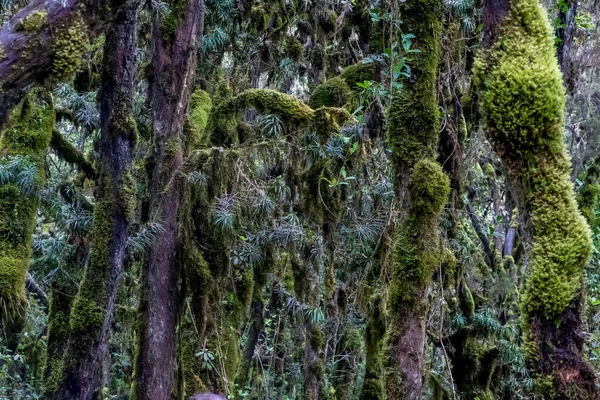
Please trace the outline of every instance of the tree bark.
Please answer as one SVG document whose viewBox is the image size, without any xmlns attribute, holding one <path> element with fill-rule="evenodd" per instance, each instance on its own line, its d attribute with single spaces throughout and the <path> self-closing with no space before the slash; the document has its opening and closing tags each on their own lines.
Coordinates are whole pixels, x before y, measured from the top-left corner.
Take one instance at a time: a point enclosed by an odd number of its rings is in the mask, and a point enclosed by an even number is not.
<svg viewBox="0 0 600 400">
<path fill-rule="evenodd" d="M 117 12 L 114 23 L 106 38 L 102 74 L 100 110 L 102 134 L 100 138 L 94 222 L 90 262 L 71 312 L 71 331 L 65 355 L 60 387 L 54 399 L 95 399 L 100 385 L 100 367 L 106 352 L 119 281 L 126 253 L 127 246 L 132 183 L 130 174 L 136 137 L 136 129 L 132 114 L 135 73 L 135 59 L 137 4 L 128 4 Z"/>
<path fill-rule="evenodd" d="M 76 70 L 88 43 L 102 32 L 117 8 L 123 4 L 124 0 L 112 2 L 110 11 L 107 0 L 73 0 L 55 1 L 35 0 L 17 12 L 0 30 L 0 126 L 4 125 L 10 112 L 22 99 L 32 85 L 67 77 Z"/>
<path fill-rule="evenodd" d="M 180 231 L 178 224 L 179 207 L 182 196 L 182 185 L 177 174 L 183 163 L 184 141 L 184 120 L 192 88 L 197 56 L 197 39 L 202 35 L 204 18 L 204 2 L 200 0 L 179 0 L 172 8 L 182 10 L 165 17 L 154 12 L 152 34 L 152 54 L 153 75 L 151 86 L 151 102 L 155 143 L 149 187 L 150 195 L 150 214 L 161 223 L 164 231 L 156 238 L 143 265 L 142 276 L 141 312 L 138 351 L 135 376 L 135 392 L 137 400 L 170 399 L 173 392 L 176 367 L 176 343 L 175 330 L 178 316 L 180 267 L 179 263 Z M 173 31 L 166 32 L 166 18 L 180 18 L 169 23 L 176 26 Z"/>
</svg>

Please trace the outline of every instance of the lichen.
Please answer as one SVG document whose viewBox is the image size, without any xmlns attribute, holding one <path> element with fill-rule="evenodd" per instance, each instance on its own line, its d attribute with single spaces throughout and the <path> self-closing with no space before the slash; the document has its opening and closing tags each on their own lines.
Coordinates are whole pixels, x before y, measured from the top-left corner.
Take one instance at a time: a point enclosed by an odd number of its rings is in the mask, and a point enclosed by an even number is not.
<svg viewBox="0 0 600 400">
<path fill-rule="evenodd" d="M 52 45 L 53 61 L 52 71 L 58 80 L 63 80 L 71 76 L 79 67 L 84 53 L 87 49 L 89 45 L 89 37 L 87 27 L 80 11 L 76 11 L 70 22 L 59 26 L 54 33 L 54 40 Z"/>
</svg>

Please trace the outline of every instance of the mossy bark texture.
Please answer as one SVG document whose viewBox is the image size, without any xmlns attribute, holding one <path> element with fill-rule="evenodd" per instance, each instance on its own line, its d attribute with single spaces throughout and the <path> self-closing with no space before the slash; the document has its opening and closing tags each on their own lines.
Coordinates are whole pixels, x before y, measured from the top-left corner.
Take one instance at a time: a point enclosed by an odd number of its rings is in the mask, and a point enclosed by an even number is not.
<svg viewBox="0 0 600 400">
<path fill-rule="evenodd" d="M 403 3 L 399 6 L 404 30 L 415 35 L 414 48 L 421 50 L 411 61 L 412 70 L 402 95 L 393 99 L 388 116 L 388 138 L 394 159 L 396 192 L 403 216 L 402 225 L 394 240 L 391 265 L 389 269 L 390 278 L 387 302 L 389 313 L 389 323 L 384 337 L 383 378 L 385 396 L 390 399 L 421 399 L 425 338 L 425 319 L 427 311 L 427 293 L 433 274 L 442 262 L 443 250 L 438 232 L 438 220 L 450 190 L 448 178 L 434 158 L 439 134 L 439 114 L 436 95 L 437 69 L 440 55 L 441 35 L 442 3 L 438 0 L 417 0 Z"/>
<path fill-rule="evenodd" d="M 580 310 L 582 274 L 592 248 L 590 230 L 577 208 L 573 187 L 569 175 L 571 165 L 563 140 L 565 92 L 557 61 L 553 33 L 544 7 L 536 0 L 512 0 L 491 5 L 486 13 L 487 48 L 480 54 L 475 64 L 475 80 L 482 92 L 482 101 L 487 121 L 488 133 L 509 171 L 510 177 L 521 189 L 525 208 L 530 214 L 533 243 L 526 287 L 521 301 L 522 323 L 526 354 L 534 374 L 537 393 L 547 398 L 589 399 L 599 397 L 593 370 L 580 358 L 583 336 L 580 330 Z"/>
<path fill-rule="evenodd" d="M 6 345 L 14 350 L 17 346 L 24 319 L 24 314 L 27 303 L 25 292 L 25 285 L 32 249 L 31 244 L 38 208 L 37 188 L 45 182 L 44 163 L 44 156 L 49 143 L 55 119 L 51 97 L 49 93 L 33 90 L 28 96 L 12 113 L 8 127 L 2 133 L 0 139 L 0 151 L 11 157 L 19 157 L 35 171 L 31 184 L 26 187 L 16 182 L 8 182 L 0 187 L 0 326 L 2 333 L 7 339 Z"/>
<path fill-rule="evenodd" d="M 14 14 L 8 23 L 4 24 L 0 29 L 0 127 L 5 123 L 11 110 L 23 99 L 32 84 L 54 80 L 64 80 L 77 70 L 90 40 L 101 34 L 120 6 L 126 2 L 119 0 L 68 0 L 57 2 L 50 2 L 43 0 L 34 0 Z"/>
<path fill-rule="evenodd" d="M 69 340 L 64 355 L 61 376 L 57 378 L 59 387 L 54 395 L 54 399 L 92 399 L 99 394 L 102 358 L 107 352 L 108 339 L 120 276 L 126 254 L 132 197 L 131 167 L 136 137 L 136 129 L 132 114 L 135 70 L 135 29 L 137 18 L 137 5 L 133 4 L 119 10 L 114 24 L 106 38 L 103 64 L 100 108 L 102 133 L 99 143 L 98 171 L 96 179 L 97 186 L 95 195 L 94 222 L 90 260 L 78 293 L 71 309 Z"/>
<path fill-rule="evenodd" d="M 135 370 L 134 394 L 137 400 L 170 399 L 175 388 L 176 354 L 176 327 L 179 307 L 180 251 L 181 244 L 179 218 L 183 184 L 178 173 L 183 164 L 185 138 L 184 133 L 185 118 L 194 81 L 198 37 L 202 36 L 204 17 L 204 2 L 200 0 L 175 0 L 168 4 L 173 13 L 166 15 L 154 13 L 152 23 L 152 59 L 153 77 L 150 92 L 153 120 L 154 142 L 153 164 L 150 174 L 149 186 L 151 218 L 160 222 L 164 231 L 156 238 L 148 253 L 142 269 L 141 296 L 140 302 L 141 312 L 138 349 Z"/>
</svg>

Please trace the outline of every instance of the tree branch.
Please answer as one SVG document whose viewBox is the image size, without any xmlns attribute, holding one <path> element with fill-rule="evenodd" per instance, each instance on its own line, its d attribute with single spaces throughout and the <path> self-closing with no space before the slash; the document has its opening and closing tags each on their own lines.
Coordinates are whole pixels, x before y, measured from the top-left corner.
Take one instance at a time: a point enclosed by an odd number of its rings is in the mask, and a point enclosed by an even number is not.
<svg viewBox="0 0 600 400">
<path fill-rule="evenodd" d="M 88 178 L 93 179 L 95 176 L 95 170 L 91 163 L 86 159 L 84 155 L 80 152 L 56 130 L 52 131 L 51 147 L 60 158 L 69 163 L 76 165 Z"/>
<path fill-rule="evenodd" d="M 114 9 L 122 5 L 126 0 L 63 0 L 57 1 L 35 0 L 20 10 L 5 24 L 0 29 L 0 127 L 5 123 L 10 112 L 32 85 L 46 83 L 67 78 L 75 71 L 89 43 L 104 30 Z"/>
</svg>

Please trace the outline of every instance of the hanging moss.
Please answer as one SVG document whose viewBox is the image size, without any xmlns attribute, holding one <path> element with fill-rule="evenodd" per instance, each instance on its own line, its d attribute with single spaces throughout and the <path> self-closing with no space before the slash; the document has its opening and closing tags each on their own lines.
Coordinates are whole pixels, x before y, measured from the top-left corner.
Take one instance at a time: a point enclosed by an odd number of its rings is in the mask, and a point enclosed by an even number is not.
<svg viewBox="0 0 600 400">
<path fill-rule="evenodd" d="M 579 294 L 583 269 L 590 255 L 592 245 L 589 228 L 578 210 L 569 174 L 571 165 L 564 146 L 563 135 L 565 96 L 561 74 L 555 57 L 554 36 L 544 7 L 537 0 L 515 0 L 510 3 L 509 11 L 501 26 L 502 37 L 488 50 L 480 54 L 474 65 L 476 83 L 483 90 L 482 98 L 489 134 L 512 175 L 513 179 L 522 183 L 526 206 L 530 210 L 533 239 L 531 254 L 530 270 L 521 304 L 526 353 L 542 377 L 555 374 L 554 389 L 559 386 L 558 380 L 567 386 L 581 384 L 568 373 L 560 374 L 560 370 L 565 365 L 552 356 L 564 336 L 561 324 L 572 325 L 570 314 Z M 589 382 L 584 384 L 587 388 L 579 387 L 585 393 L 594 384 Z M 579 373 L 585 374 L 585 368 L 580 360 Z M 569 351 L 577 350 L 575 343 Z"/>
<path fill-rule="evenodd" d="M 95 170 L 91 162 L 68 141 L 63 136 L 58 130 L 53 130 L 50 144 L 55 153 L 66 162 L 76 165 L 88 178 L 93 179 L 95 175 Z"/>
<path fill-rule="evenodd" d="M 15 323 L 14 335 L 18 338 L 21 314 L 27 302 L 25 295 L 25 282 L 31 254 L 31 241 L 36 219 L 38 200 L 35 192 L 36 188 L 44 183 L 45 177 L 43 160 L 45 152 L 49 144 L 55 117 L 51 98 L 48 93 L 32 90 L 21 105 L 16 108 L 11 115 L 7 129 L 2 132 L 0 140 L 0 149 L 9 156 L 23 156 L 32 163 L 36 170 L 33 191 L 27 193 L 15 183 L 6 183 L 0 187 L 0 319 L 13 318 Z"/>
<path fill-rule="evenodd" d="M 256 6 L 251 8 L 249 20 L 249 25 L 250 29 L 254 34 L 258 34 L 262 32 L 266 29 L 270 18 L 268 14 L 262 6 Z"/>
</svg>

